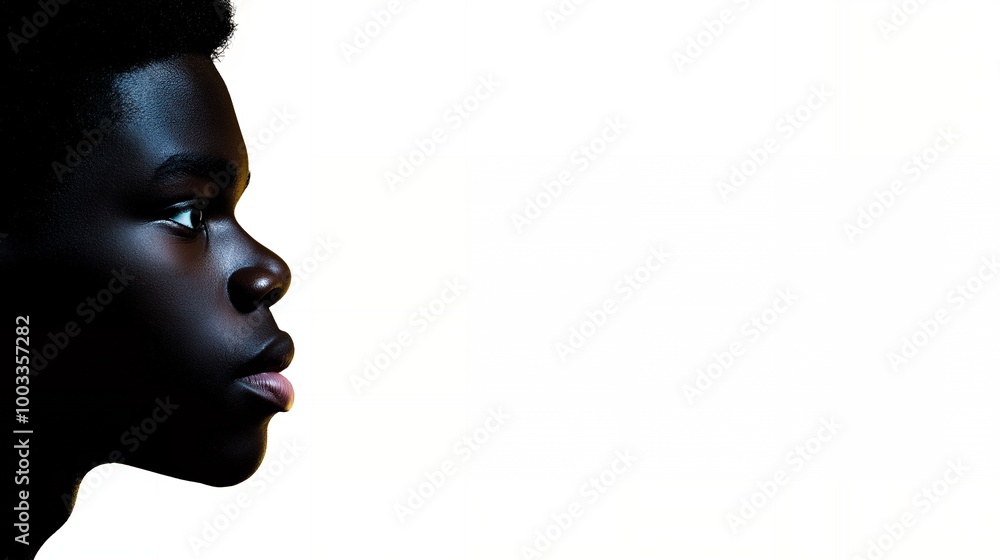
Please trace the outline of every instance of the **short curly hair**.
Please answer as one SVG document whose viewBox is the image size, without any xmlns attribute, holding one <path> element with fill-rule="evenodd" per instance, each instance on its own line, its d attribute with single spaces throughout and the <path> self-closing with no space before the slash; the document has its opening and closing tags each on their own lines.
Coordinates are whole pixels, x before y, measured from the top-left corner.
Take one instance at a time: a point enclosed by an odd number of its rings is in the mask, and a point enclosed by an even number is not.
<svg viewBox="0 0 1000 560">
<path fill-rule="evenodd" d="M 3 49 L 3 72 L 8 98 L 0 121 L 6 146 L 5 154 L 15 174 L 8 178 L 4 202 L 2 232 L 14 226 L 11 222 L 21 205 L 38 196 L 48 196 L 64 178 L 57 165 L 90 130 L 105 129 L 108 123 L 127 117 L 127 108 L 121 106 L 112 85 L 116 75 L 180 55 L 199 55 L 217 59 L 227 46 L 235 29 L 232 4 L 227 0 L 4 0 L 2 11 L 7 48 Z"/>
</svg>

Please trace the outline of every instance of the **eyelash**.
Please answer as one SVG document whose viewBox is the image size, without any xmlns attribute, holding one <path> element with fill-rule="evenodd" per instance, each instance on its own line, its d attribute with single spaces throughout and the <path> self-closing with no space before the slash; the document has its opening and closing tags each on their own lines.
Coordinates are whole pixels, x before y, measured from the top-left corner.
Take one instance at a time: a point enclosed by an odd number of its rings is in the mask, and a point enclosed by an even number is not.
<svg viewBox="0 0 1000 560">
<path fill-rule="evenodd" d="M 206 223 L 204 217 L 204 212 L 200 209 L 191 206 L 181 208 L 171 215 L 168 219 L 178 225 L 192 231 L 202 230 L 206 228 Z M 180 217 L 186 214 L 189 215 L 185 218 Z"/>
</svg>

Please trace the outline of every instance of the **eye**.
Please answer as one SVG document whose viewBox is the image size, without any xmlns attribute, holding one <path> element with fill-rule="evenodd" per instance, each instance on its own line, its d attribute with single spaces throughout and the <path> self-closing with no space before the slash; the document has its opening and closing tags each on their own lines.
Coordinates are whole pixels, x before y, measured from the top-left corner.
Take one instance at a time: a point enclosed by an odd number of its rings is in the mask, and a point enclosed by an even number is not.
<svg viewBox="0 0 1000 560">
<path fill-rule="evenodd" d="M 193 230 L 198 229 L 204 225 L 203 214 L 202 210 L 195 208 L 183 208 L 168 219 L 180 225 Z"/>
</svg>

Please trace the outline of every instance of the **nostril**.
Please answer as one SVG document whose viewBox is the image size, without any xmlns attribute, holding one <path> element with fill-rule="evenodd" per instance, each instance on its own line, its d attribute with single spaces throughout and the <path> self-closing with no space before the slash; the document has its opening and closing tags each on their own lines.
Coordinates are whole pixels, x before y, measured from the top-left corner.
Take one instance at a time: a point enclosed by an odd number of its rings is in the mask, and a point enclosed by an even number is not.
<svg viewBox="0 0 1000 560">
<path fill-rule="evenodd" d="M 227 286 L 230 299 L 236 309 L 246 314 L 253 311 L 262 305 L 268 307 L 281 298 L 286 288 L 286 282 L 282 275 L 273 272 L 263 267 L 246 267 L 236 271 L 231 275 Z"/>
<path fill-rule="evenodd" d="M 264 305 L 265 307 L 269 307 L 278 301 L 285 293 L 285 288 L 283 285 L 279 287 L 275 287 L 266 293 L 266 295 L 258 301 L 258 305 Z"/>
</svg>

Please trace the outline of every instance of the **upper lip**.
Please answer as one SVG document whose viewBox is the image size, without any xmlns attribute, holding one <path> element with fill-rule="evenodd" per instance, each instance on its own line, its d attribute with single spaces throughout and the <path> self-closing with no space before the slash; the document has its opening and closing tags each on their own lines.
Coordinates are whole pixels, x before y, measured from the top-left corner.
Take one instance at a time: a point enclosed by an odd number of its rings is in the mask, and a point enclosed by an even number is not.
<svg viewBox="0 0 1000 560">
<path fill-rule="evenodd" d="M 236 379 L 264 372 L 280 372 L 288 367 L 294 357 L 294 345 L 291 336 L 282 331 L 265 344 L 263 348 L 249 361 L 238 369 Z"/>
</svg>

